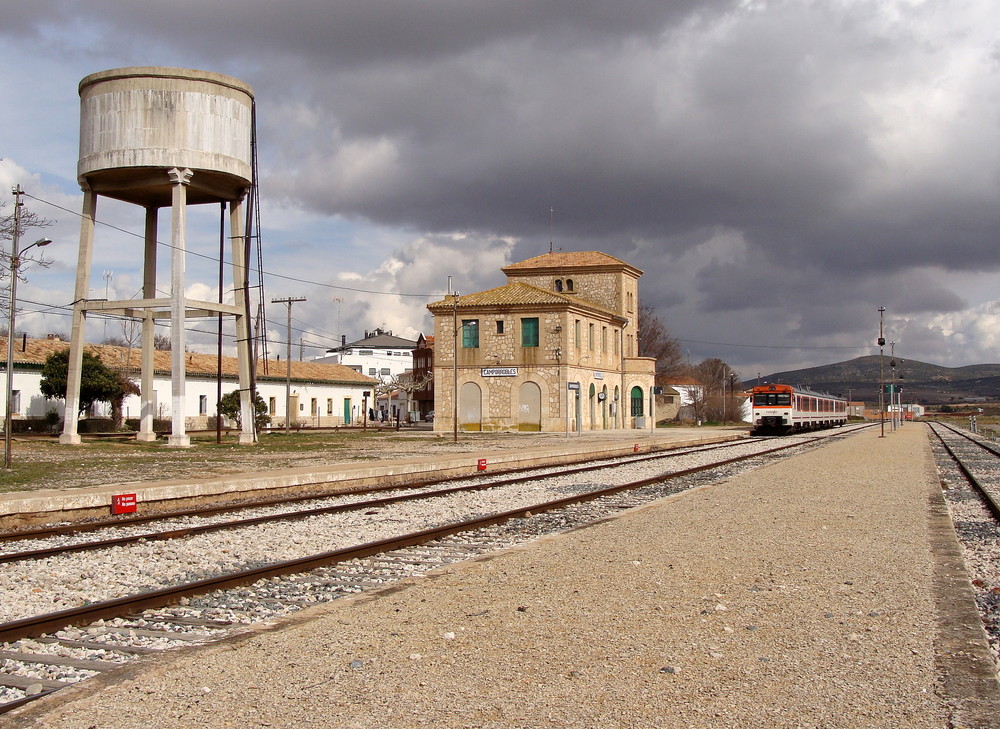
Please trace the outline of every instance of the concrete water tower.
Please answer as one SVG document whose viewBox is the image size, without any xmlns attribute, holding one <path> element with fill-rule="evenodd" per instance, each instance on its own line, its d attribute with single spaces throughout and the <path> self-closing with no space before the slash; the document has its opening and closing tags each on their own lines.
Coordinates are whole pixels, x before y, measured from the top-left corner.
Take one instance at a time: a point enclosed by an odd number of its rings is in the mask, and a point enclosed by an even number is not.
<svg viewBox="0 0 1000 729">
<path fill-rule="evenodd" d="M 245 83 L 221 74 L 177 68 L 129 67 L 91 74 L 80 82 L 81 124 L 78 179 L 84 194 L 66 402 L 65 425 L 61 443 L 80 444 L 77 420 L 86 319 L 90 311 L 142 319 L 141 392 L 142 405 L 138 440 L 153 440 L 154 397 L 153 386 L 154 320 L 170 318 L 172 387 L 171 400 L 172 433 L 167 444 L 178 447 L 191 445 L 185 427 L 185 319 L 225 315 L 235 317 L 242 418 L 241 444 L 254 442 L 253 417 L 250 401 L 251 371 L 248 318 L 246 308 L 243 202 L 252 185 L 253 90 Z M 105 196 L 144 207 L 145 231 L 142 299 L 126 300 L 88 299 L 98 196 Z M 235 301 L 231 305 L 185 298 L 185 266 L 187 205 L 217 202 L 228 208 Z M 171 207 L 169 298 L 157 297 L 157 220 L 159 208 Z"/>
</svg>

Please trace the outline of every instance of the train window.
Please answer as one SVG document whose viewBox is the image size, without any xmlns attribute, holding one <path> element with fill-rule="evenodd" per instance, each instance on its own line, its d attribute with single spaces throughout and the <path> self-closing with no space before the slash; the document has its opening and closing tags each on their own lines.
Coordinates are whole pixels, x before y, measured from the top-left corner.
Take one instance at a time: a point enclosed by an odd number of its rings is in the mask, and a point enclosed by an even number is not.
<svg viewBox="0 0 1000 729">
<path fill-rule="evenodd" d="M 791 403 L 791 394 L 787 393 L 755 393 L 753 402 L 755 406 L 789 406 Z"/>
</svg>

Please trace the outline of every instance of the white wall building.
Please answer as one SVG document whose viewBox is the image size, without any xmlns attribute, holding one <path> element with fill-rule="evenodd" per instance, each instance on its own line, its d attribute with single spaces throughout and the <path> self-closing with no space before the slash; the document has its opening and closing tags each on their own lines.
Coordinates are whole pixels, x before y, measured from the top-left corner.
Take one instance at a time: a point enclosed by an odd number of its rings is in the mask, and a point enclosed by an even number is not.
<svg viewBox="0 0 1000 729">
<path fill-rule="evenodd" d="M 417 345 L 416 341 L 394 336 L 391 332 L 380 328 L 366 333 L 364 338 L 351 343 L 345 343 L 339 348 L 327 350 L 327 354 L 317 358 L 313 362 L 337 364 L 348 367 L 367 376 L 387 382 L 397 377 L 413 367 L 413 351 Z"/>
<path fill-rule="evenodd" d="M 290 399 L 291 422 L 302 426 L 325 427 L 362 423 L 366 398 L 369 405 L 373 403 L 375 380 L 341 365 L 311 362 L 291 362 Z M 60 399 L 46 400 L 40 388 L 42 366 L 51 354 L 69 347 L 68 341 L 23 339 L 15 340 L 13 393 L 14 419 L 40 418 L 53 411 L 61 418 L 66 404 Z M 217 376 L 218 362 L 215 354 L 185 353 L 186 375 L 185 420 L 188 428 L 194 430 L 208 428 L 208 419 L 215 415 L 218 396 Z M 256 372 L 258 392 L 268 406 L 273 426 L 284 426 L 286 413 L 286 361 L 258 361 Z M 170 351 L 157 351 L 154 356 L 154 396 L 155 418 L 171 419 L 171 390 Z M 118 370 L 127 369 L 131 380 L 138 381 L 140 350 L 108 345 L 88 345 L 85 350 L 98 356 L 105 365 Z M 222 357 L 222 391 L 224 395 L 238 387 L 236 357 Z M 140 399 L 131 395 L 123 403 L 125 418 L 139 418 Z M 92 415 L 101 416 L 108 414 L 108 405 L 101 403 Z M 6 386 L 0 394 L 0 406 L 6 407 Z M 4 354 L 6 350 L 6 339 L 0 339 Z M 0 353 L 1 360 L 6 375 L 5 356 Z"/>
</svg>

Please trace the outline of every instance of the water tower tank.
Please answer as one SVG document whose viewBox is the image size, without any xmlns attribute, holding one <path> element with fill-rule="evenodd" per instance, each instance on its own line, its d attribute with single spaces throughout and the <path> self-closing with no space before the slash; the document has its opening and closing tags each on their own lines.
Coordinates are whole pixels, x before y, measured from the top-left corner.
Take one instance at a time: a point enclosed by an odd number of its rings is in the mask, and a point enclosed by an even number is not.
<svg viewBox="0 0 1000 729">
<path fill-rule="evenodd" d="M 154 324 L 169 317 L 171 345 L 171 432 L 167 445 L 185 448 L 191 444 L 186 432 L 186 320 L 230 316 L 235 319 L 242 425 L 240 443 L 255 442 L 251 399 L 251 366 L 249 312 L 243 203 L 253 185 L 252 147 L 254 118 L 252 89 L 239 80 L 215 73 L 187 69 L 152 67 L 128 67 L 91 74 L 80 81 L 81 121 L 78 178 L 84 193 L 67 384 L 66 413 L 61 443 L 80 444 L 77 420 L 88 315 L 119 317 L 142 321 L 141 414 L 137 440 L 156 440 L 153 422 L 158 407 L 154 387 Z M 92 298 L 90 285 L 98 197 L 112 197 L 144 208 L 145 223 L 142 297 L 118 299 Z M 195 300 L 187 295 L 185 273 L 187 205 L 218 202 L 229 211 L 233 302 Z M 159 237 L 158 210 L 170 207 L 170 278 L 169 297 L 157 286 Z M 220 224 L 220 237 L 225 235 L 224 224 Z"/>
<path fill-rule="evenodd" d="M 78 181 L 98 194 L 141 205 L 161 207 L 171 205 L 171 185 L 164 172 L 173 168 L 193 171 L 186 195 L 189 204 L 239 200 L 250 186 L 253 88 L 237 79 L 216 73 L 178 68 L 152 67 L 129 67 L 98 72 L 85 77 L 79 84 L 81 103 L 80 151 L 78 166 Z"/>
</svg>

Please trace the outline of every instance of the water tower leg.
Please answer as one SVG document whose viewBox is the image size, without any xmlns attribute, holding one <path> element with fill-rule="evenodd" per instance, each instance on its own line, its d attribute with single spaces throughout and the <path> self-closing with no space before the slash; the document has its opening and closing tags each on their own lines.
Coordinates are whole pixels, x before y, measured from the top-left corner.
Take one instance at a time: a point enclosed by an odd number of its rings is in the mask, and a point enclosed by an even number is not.
<svg viewBox="0 0 1000 729">
<path fill-rule="evenodd" d="M 172 186 L 172 223 L 171 288 L 171 330 L 172 430 L 167 446 L 176 447 L 190 447 L 190 438 L 186 435 L 185 422 L 185 386 L 186 382 L 185 323 L 186 304 L 184 286 L 184 275 L 186 236 L 186 188 L 193 174 L 191 170 L 172 168 L 168 173 Z"/>
<path fill-rule="evenodd" d="M 140 395 L 141 407 L 140 426 L 136 437 L 138 441 L 149 442 L 156 440 L 154 429 L 155 408 L 154 385 L 154 349 L 155 334 L 154 319 L 151 312 L 147 310 L 142 322 L 142 341 Z M 159 210 L 154 206 L 148 206 L 146 210 L 144 263 L 143 272 L 143 298 L 152 299 L 156 297 L 157 218 Z"/>
<path fill-rule="evenodd" d="M 237 315 L 236 322 L 237 360 L 240 397 L 241 421 L 241 430 L 239 441 L 241 445 L 253 444 L 256 440 L 254 419 L 255 410 L 251 391 L 251 373 L 250 320 L 244 315 Z M 230 203 L 231 254 L 233 266 L 234 304 L 241 309 L 245 309 L 247 293 L 243 286 L 246 275 L 246 266 L 244 241 L 243 204 L 241 200 Z"/>
<path fill-rule="evenodd" d="M 80 397 L 82 358 L 86 337 L 86 313 L 83 307 L 89 293 L 89 280 L 92 258 L 97 199 L 97 195 L 88 188 L 84 188 L 84 200 L 82 213 L 75 294 L 67 377 L 66 406 L 64 416 L 64 429 L 60 437 L 60 444 L 78 445 L 82 442 L 78 432 L 78 420 Z"/>
</svg>

